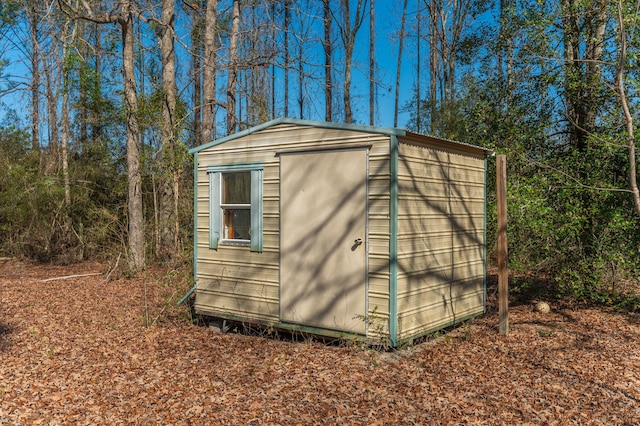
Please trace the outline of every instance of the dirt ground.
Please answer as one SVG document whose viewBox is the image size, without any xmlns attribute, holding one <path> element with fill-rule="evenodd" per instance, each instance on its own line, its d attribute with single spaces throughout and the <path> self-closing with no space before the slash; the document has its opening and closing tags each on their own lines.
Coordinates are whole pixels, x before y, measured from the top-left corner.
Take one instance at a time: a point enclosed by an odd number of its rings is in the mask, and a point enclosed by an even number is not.
<svg viewBox="0 0 640 426">
<path fill-rule="evenodd" d="M 188 310 L 166 303 L 189 285 L 173 272 L 154 270 L 134 279 L 105 280 L 106 265 L 88 263 L 69 266 L 42 266 L 16 261 L 0 263 L 0 425 L 135 424 L 163 425 L 308 424 L 391 425 L 414 424 L 573 424 L 640 425 L 640 316 L 557 302 L 551 303 L 551 314 L 538 314 L 530 303 L 510 307 L 511 334 L 502 337 L 497 331 L 497 314 L 492 307 L 486 316 L 420 344 L 391 352 L 376 351 L 350 342 L 330 345 L 309 340 L 294 341 L 220 332 L 190 323 Z M 94 273 L 103 274 L 45 281 L 51 278 Z"/>
</svg>

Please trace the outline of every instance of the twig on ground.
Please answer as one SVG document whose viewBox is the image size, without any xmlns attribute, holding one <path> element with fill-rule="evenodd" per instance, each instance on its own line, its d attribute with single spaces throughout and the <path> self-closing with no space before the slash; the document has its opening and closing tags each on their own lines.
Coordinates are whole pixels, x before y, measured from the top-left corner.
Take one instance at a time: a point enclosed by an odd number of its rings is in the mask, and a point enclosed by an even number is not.
<svg viewBox="0 0 640 426">
<path fill-rule="evenodd" d="M 161 315 L 165 310 L 169 304 L 168 302 L 167 302 L 153 320 L 149 326 L 150 327 L 154 325 L 157 321 Z M 175 296 L 177 292 L 178 291 L 174 291 L 170 298 L 168 299 L 169 301 L 173 299 Z"/>
<path fill-rule="evenodd" d="M 98 273 L 94 273 L 80 274 L 72 275 L 57 277 L 50 278 L 42 280 L 39 281 L 41 282 L 48 282 L 58 280 L 63 280 L 82 277 L 92 276 L 103 275 L 101 274 L 103 273 L 99 272 Z"/>
<path fill-rule="evenodd" d="M 121 253 L 119 253 L 115 264 L 113 268 L 108 272 L 103 283 L 106 282 L 108 282 L 110 275 L 117 269 L 118 265 L 121 255 Z"/>
</svg>

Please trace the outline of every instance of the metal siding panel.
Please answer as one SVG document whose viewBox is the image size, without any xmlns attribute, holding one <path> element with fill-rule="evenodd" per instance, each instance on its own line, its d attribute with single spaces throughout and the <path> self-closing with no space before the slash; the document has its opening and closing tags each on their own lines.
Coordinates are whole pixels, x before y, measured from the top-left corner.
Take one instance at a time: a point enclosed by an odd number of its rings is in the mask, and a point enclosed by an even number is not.
<svg viewBox="0 0 640 426">
<path fill-rule="evenodd" d="M 455 268 L 456 272 L 461 276 L 482 276 L 483 270 L 483 262 L 479 260 L 471 262 L 469 261 L 462 264 L 454 265 L 450 262 L 440 265 L 434 266 L 428 271 L 400 271 L 399 276 L 403 278 L 409 278 L 413 280 L 419 279 L 427 273 L 434 277 L 440 277 L 446 280 L 450 279 L 451 275 L 451 270 Z"/>
<path fill-rule="evenodd" d="M 444 311 L 423 311 L 421 315 L 405 315 L 400 318 L 402 326 L 402 332 L 401 341 L 426 334 L 460 322 L 473 317 L 483 314 L 483 309 L 468 309 L 470 310 L 460 311 L 455 315 L 449 315 Z M 424 315 L 429 313 L 433 315 L 430 317 Z"/>
<path fill-rule="evenodd" d="M 231 296 L 236 295 L 247 298 L 252 297 L 269 303 L 278 304 L 278 286 L 266 281 L 260 281 L 256 279 L 246 277 L 241 280 L 230 276 L 222 279 L 218 278 L 207 280 L 206 284 L 201 286 L 198 290 L 202 293 L 212 292 L 222 295 Z"/>
<path fill-rule="evenodd" d="M 457 215 L 449 217 L 433 216 L 427 219 L 421 218 L 419 214 L 402 214 L 399 219 L 399 234 L 401 237 L 407 235 L 415 235 L 416 233 L 425 234 L 427 229 L 440 233 L 444 232 L 459 231 L 466 232 L 479 233 L 483 230 L 484 219 L 483 215 L 465 216 L 467 215 Z"/>
<path fill-rule="evenodd" d="M 370 177 L 369 182 L 369 194 L 374 197 L 377 196 L 384 196 L 389 197 L 389 176 L 376 176 L 374 177 Z"/>
<path fill-rule="evenodd" d="M 229 245 L 221 243 L 217 251 L 211 250 L 201 254 L 199 258 L 203 263 L 211 262 L 226 265 L 236 263 L 242 264 L 249 268 L 255 265 L 278 266 L 278 255 L 277 251 L 265 251 L 261 253 L 255 253 L 250 251 L 248 245 Z"/>
<path fill-rule="evenodd" d="M 246 296 L 237 294 L 228 295 L 217 291 L 213 292 L 203 291 L 198 290 L 194 308 L 196 312 L 201 312 L 216 313 L 222 315 L 231 315 L 245 319 L 268 320 L 276 321 L 278 318 L 278 302 L 259 298 L 254 294 Z"/>
<path fill-rule="evenodd" d="M 438 149 L 400 144 L 400 176 L 398 249 L 399 253 L 398 294 L 398 309 L 402 324 L 399 338 L 403 339 L 450 323 L 463 316 L 484 311 L 484 159 L 448 152 L 444 148 Z"/>
<path fill-rule="evenodd" d="M 427 217 L 433 215 L 440 215 L 444 212 L 451 211 L 455 214 L 470 215 L 483 215 L 485 206 L 482 199 L 469 199 L 465 200 L 461 199 L 428 199 L 418 196 L 416 197 L 403 197 L 400 203 L 400 210 L 408 212 L 419 212 L 420 215 Z"/>
<path fill-rule="evenodd" d="M 414 177 L 404 175 L 399 177 L 400 185 L 400 193 L 407 194 L 422 195 L 430 198 L 433 197 L 436 199 L 449 198 L 466 200 L 471 199 L 481 200 L 484 192 L 484 187 L 483 182 L 462 184 L 463 183 L 455 183 L 451 184 L 441 179 Z M 421 188 L 426 191 L 421 194 L 415 194 L 416 188 Z"/>
</svg>

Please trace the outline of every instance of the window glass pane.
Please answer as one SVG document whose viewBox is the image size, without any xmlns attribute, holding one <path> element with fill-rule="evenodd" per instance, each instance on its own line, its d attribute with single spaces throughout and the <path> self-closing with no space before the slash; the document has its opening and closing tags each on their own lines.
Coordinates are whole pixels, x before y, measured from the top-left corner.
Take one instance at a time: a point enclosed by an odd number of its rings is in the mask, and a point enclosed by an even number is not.
<svg viewBox="0 0 640 426">
<path fill-rule="evenodd" d="M 238 172 L 234 173 L 223 173 L 222 196 L 222 204 L 250 204 L 251 200 L 251 181 L 249 172 Z"/>
<path fill-rule="evenodd" d="M 249 230 L 251 221 L 249 209 L 227 209 L 223 209 L 224 215 L 224 239 L 231 239 L 250 240 Z"/>
</svg>

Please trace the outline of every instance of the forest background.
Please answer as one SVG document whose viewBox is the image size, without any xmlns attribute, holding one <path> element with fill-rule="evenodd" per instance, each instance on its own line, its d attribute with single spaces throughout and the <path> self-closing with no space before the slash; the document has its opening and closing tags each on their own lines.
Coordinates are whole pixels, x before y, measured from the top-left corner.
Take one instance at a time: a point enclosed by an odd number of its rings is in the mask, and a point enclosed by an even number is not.
<svg viewBox="0 0 640 426">
<path fill-rule="evenodd" d="M 411 130 L 491 148 L 508 158 L 509 267 L 549 280 L 556 292 L 640 309 L 640 301 L 624 295 L 640 281 L 640 197 L 637 184 L 636 121 L 640 97 L 640 0 L 404 0 L 393 2 L 366 0 L 5 0 L 0 3 L 0 256 L 25 256 L 39 262 L 69 263 L 92 259 L 121 263 L 132 276 L 154 261 L 174 265 L 191 262 L 193 184 L 190 148 L 278 117 L 405 127 Z M 495 182 L 489 172 L 489 256 L 495 253 Z"/>
</svg>

